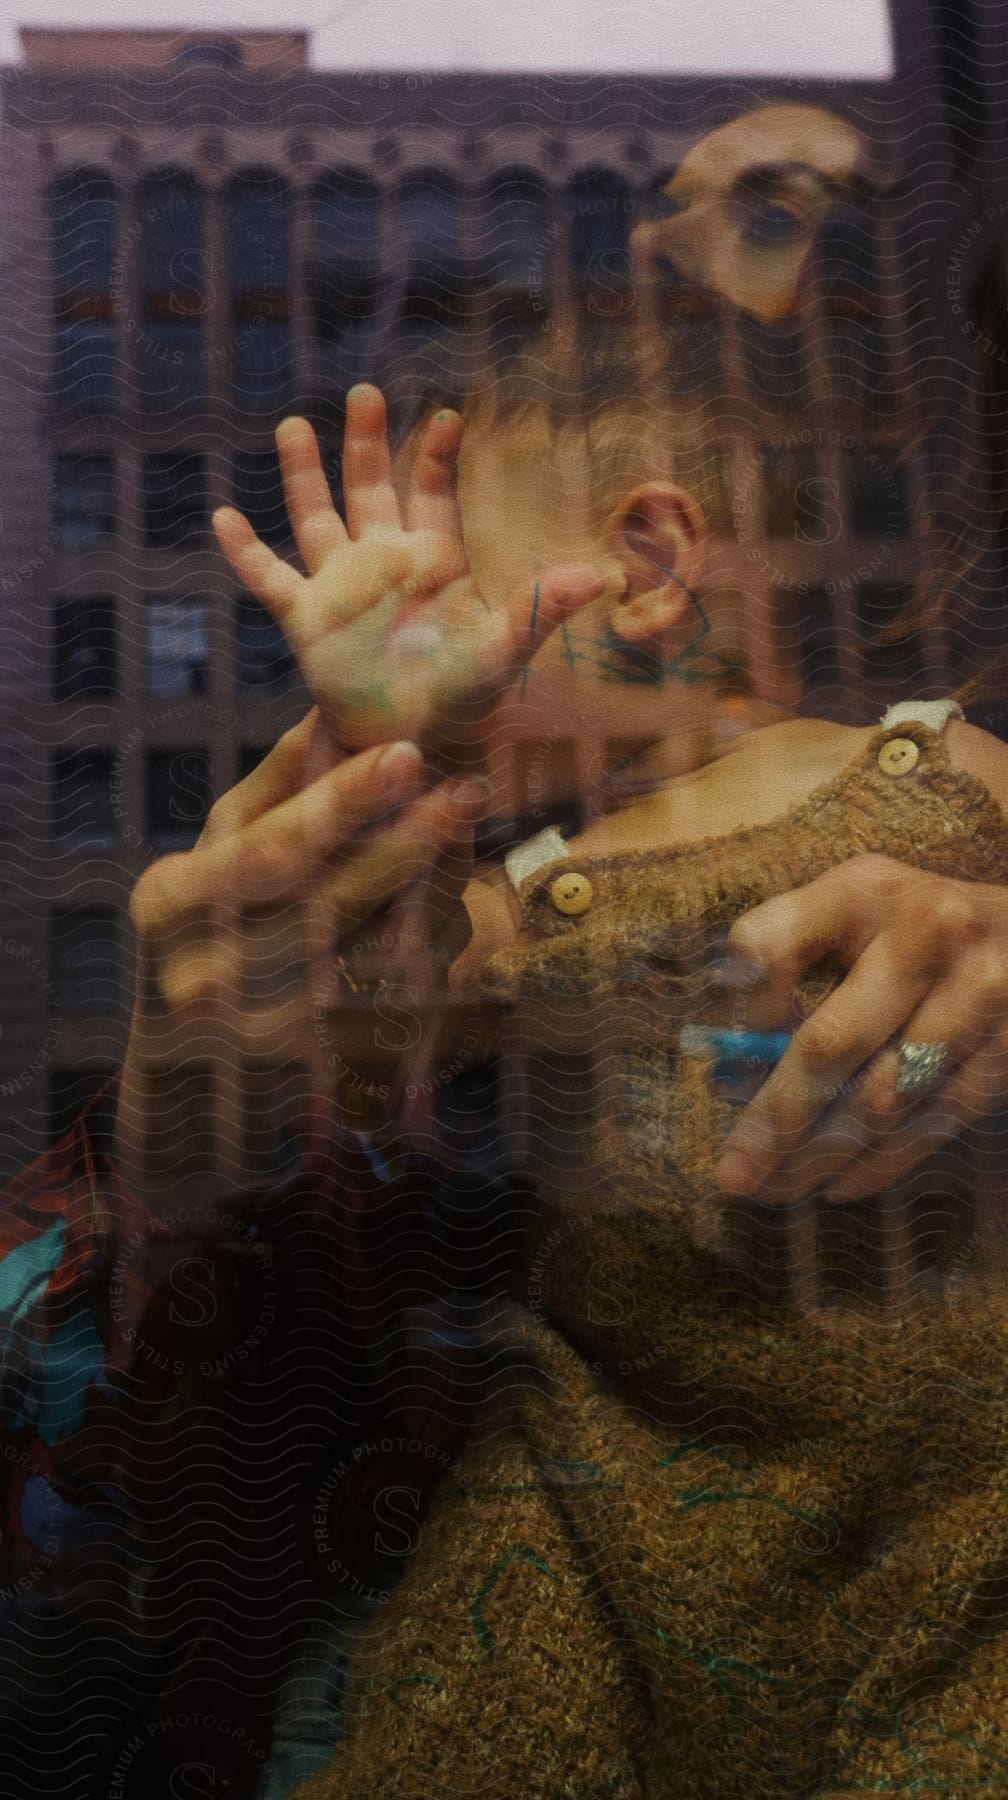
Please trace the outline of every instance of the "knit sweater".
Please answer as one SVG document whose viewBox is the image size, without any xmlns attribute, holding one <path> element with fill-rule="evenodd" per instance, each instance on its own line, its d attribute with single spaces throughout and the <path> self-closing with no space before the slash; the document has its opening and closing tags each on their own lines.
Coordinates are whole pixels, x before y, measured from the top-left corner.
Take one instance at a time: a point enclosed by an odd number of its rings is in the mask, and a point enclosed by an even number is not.
<svg viewBox="0 0 1008 1800">
<path fill-rule="evenodd" d="M 870 1792 L 925 1795 L 1008 1794 L 1008 1319 L 995 1216 L 962 1148 L 859 1207 L 779 1209 L 719 1199 L 712 1164 L 736 1111 L 712 1093 L 709 1068 L 675 1050 L 682 1023 L 732 1022 L 704 955 L 709 936 L 767 898 L 802 885 L 835 863 L 871 850 L 957 878 L 1008 883 L 1008 822 L 982 783 L 951 766 L 940 731 L 900 709 L 840 774 L 778 820 L 663 854 L 555 859 L 520 882 L 521 938 L 489 963 L 483 982 L 505 1045 L 535 1051 L 534 1019 L 541 1021 L 541 1070 L 591 1035 L 605 1070 L 566 1152 L 556 1132 L 531 1134 L 539 1190 L 520 1278 L 486 1311 L 485 1335 L 510 1357 L 478 1424 L 445 1477 L 403 1577 L 357 1649 L 343 1741 L 329 1767 L 298 1790 L 301 1800 L 480 1798 L 486 1800 L 792 1796 L 828 1800 Z M 550 899 L 565 871 L 590 880 L 591 906 L 573 917 Z M 802 984 L 811 1009 L 842 974 L 826 959 Z M 794 1283 L 795 1216 L 814 1276 Z M 885 748 L 894 738 L 917 747 L 907 773 Z"/>
</svg>

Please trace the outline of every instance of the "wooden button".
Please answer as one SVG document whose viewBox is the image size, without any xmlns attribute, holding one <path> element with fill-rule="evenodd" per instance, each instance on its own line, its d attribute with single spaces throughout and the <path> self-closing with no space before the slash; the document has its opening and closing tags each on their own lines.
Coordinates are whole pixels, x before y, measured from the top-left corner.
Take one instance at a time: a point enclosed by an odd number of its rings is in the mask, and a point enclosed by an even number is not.
<svg viewBox="0 0 1008 1800">
<path fill-rule="evenodd" d="M 558 876 L 551 885 L 550 896 L 553 905 L 558 912 L 565 916 L 576 916 L 585 912 L 591 903 L 593 895 L 592 885 L 588 878 L 578 873 L 571 872 Z"/>
<path fill-rule="evenodd" d="M 920 753 L 918 745 L 910 738 L 891 738 L 880 750 L 878 756 L 878 765 L 884 773 L 894 776 L 901 776 L 911 771 L 917 764 Z"/>
</svg>

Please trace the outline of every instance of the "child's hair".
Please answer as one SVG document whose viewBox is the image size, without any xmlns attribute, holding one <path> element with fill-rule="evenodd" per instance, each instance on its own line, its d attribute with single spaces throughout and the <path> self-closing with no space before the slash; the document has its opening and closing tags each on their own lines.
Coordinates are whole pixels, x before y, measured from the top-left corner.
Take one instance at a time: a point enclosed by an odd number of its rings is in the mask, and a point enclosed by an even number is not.
<svg viewBox="0 0 1008 1800">
<path fill-rule="evenodd" d="M 403 443 L 397 467 L 407 470 L 432 409 L 447 402 L 460 407 L 469 439 L 493 438 L 498 447 L 511 440 L 516 454 L 534 456 L 536 469 L 548 466 L 551 448 L 569 440 L 580 447 L 587 515 L 596 526 L 603 525 L 622 496 L 638 483 L 663 477 L 678 482 L 699 501 L 715 534 L 729 525 L 732 509 L 726 486 L 722 445 L 734 412 L 724 392 L 706 398 L 674 392 L 668 365 L 648 354 L 642 331 L 626 316 L 592 322 L 591 331 L 552 329 L 534 335 L 463 398 L 432 388 Z M 899 644 L 937 622 L 947 622 L 961 596 L 968 595 L 992 534 L 992 518 L 984 516 L 983 486 L 968 478 L 961 457 L 944 472 L 945 519 L 935 524 L 934 539 L 921 554 L 913 596 L 886 626 L 866 638 L 867 646 Z M 961 703 L 975 706 L 1004 693 L 1008 685 L 1008 649 L 983 657 L 954 690 Z M 887 436 L 890 467 L 927 453 L 932 430 L 940 437 L 940 425 L 908 406 Z M 755 419 L 769 440 L 781 438 L 782 412 L 779 405 L 765 409 L 773 420 Z M 740 669 L 725 676 L 723 690 L 746 691 L 749 683 Z M 939 674 L 922 678 L 920 689 L 948 692 L 947 679 Z M 804 420 L 792 409 L 787 422 L 792 430 Z M 749 395 L 746 414 L 752 425 L 755 410 Z"/>
</svg>

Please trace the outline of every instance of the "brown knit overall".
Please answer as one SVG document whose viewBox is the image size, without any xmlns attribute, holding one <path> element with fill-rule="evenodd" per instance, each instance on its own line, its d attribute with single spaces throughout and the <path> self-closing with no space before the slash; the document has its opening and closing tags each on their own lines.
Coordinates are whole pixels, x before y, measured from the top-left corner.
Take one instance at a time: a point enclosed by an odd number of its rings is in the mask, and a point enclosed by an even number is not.
<svg viewBox="0 0 1008 1800">
<path fill-rule="evenodd" d="M 737 1110 L 711 1095 L 708 1067 L 674 1050 L 683 1022 L 731 1022 L 730 1004 L 710 984 L 707 937 L 769 896 L 799 887 L 835 863 L 870 850 L 952 877 L 1008 883 L 1008 822 L 981 782 L 951 768 L 940 733 L 902 713 L 837 777 L 773 823 L 664 853 L 555 861 L 521 883 L 522 939 L 487 966 L 485 991 L 501 1012 L 503 1046 L 521 1051 L 560 1102 L 529 1136 L 542 1191 L 520 1289 L 487 1312 L 486 1333 L 515 1350 L 510 1371 L 438 1492 L 419 1547 L 357 1652 L 343 1740 L 329 1768 L 297 1790 L 302 1797 L 486 1800 L 792 1796 L 829 1800 L 871 1792 L 923 1796 L 1008 1795 L 1008 1329 L 996 1207 L 962 1142 L 871 1202 L 833 1209 L 820 1200 L 778 1210 L 718 1199 L 712 1162 Z M 550 902 L 557 875 L 573 870 L 591 880 L 591 906 L 570 918 Z M 578 1044 L 592 1035 L 600 1071 L 583 1117 L 574 1111 Z M 841 975 L 824 963 L 805 978 L 811 1008 Z M 910 740 L 920 755 L 908 773 L 881 750 L 893 739 Z M 1003 1186 L 991 1122 L 973 1146 Z"/>
</svg>

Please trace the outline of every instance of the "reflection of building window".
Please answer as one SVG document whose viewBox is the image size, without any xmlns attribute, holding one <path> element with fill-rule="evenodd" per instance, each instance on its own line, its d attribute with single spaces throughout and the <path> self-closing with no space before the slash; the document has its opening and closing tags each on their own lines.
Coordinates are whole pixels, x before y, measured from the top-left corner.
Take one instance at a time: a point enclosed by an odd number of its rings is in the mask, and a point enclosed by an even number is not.
<svg viewBox="0 0 1008 1800">
<path fill-rule="evenodd" d="M 837 512 L 838 485 L 817 473 L 814 452 L 808 447 L 786 448 L 764 446 L 759 451 L 759 465 L 763 475 L 764 529 L 768 537 L 790 537 L 796 542 L 813 545 L 831 541 L 831 532 L 835 535 L 835 516 Z"/>
<path fill-rule="evenodd" d="M 285 182 L 267 171 L 253 171 L 235 178 L 227 187 L 226 200 L 232 323 L 232 379 L 237 403 L 249 411 L 271 411 L 287 403 L 290 391 L 290 346 L 288 280 L 288 194 Z"/>
<path fill-rule="evenodd" d="M 204 394 L 203 325 L 206 286 L 202 194 L 195 180 L 183 172 L 167 172 L 147 178 L 139 189 L 138 204 L 142 231 L 140 253 L 143 320 L 135 340 L 140 363 L 142 401 L 146 409 L 159 412 L 201 401 Z"/>
<path fill-rule="evenodd" d="M 83 169 L 64 174 L 51 189 L 51 214 L 54 243 L 54 270 L 53 277 L 55 338 L 54 385 L 56 401 L 60 408 L 86 412 L 109 411 L 115 404 L 113 273 L 115 254 L 116 195 L 112 182 L 99 171 Z"/>
<path fill-rule="evenodd" d="M 115 476 L 113 459 L 109 455 L 59 451 L 54 458 L 55 526 L 59 548 L 69 551 L 88 550 L 104 544 L 115 532 Z"/>
<path fill-rule="evenodd" d="M 758 397 L 773 401 L 787 401 L 798 407 L 807 399 L 809 375 L 805 354 L 803 331 L 801 323 L 782 321 L 769 324 L 742 313 L 737 320 L 737 330 L 750 385 Z"/>
<path fill-rule="evenodd" d="M 628 310 L 633 298 L 628 240 L 631 218 L 631 196 L 625 183 L 611 171 L 599 169 L 582 173 L 569 183 L 564 203 L 569 226 L 569 248 L 572 276 L 583 311 L 590 316 L 612 318 Z"/>
<path fill-rule="evenodd" d="M 213 41 L 194 42 L 184 46 L 176 53 L 175 61 L 181 68 L 204 68 L 231 71 L 239 69 L 243 61 L 243 51 L 239 42 L 229 39 L 221 39 Z"/>
<path fill-rule="evenodd" d="M 145 608 L 145 689 L 148 697 L 164 699 L 207 692 L 209 649 L 206 602 L 200 596 L 150 601 Z"/>
<path fill-rule="evenodd" d="M 831 392 L 837 400 L 880 411 L 895 405 L 898 391 L 885 320 L 855 315 L 838 315 L 827 320 L 827 336 Z"/>
<path fill-rule="evenodd" d="M 54 606 L 53 695 L 57 701 L 110 697 L 117 691 L 116 621 L 114 604 L 108 598 L 59 599 Z"/>
<path fill-rule="evenodd" d="M 233 504 L 244 513 L 258 535 L 267 543 L 282 546 L 291 542 L 291 530 L 284 495 L 277 454 L 274 448 L 263 451 L 243 451 L 235 454 L 233 466 Z"/>
<path fill-rule="evenodd" d="M 908 629 L 905 635 L 891 643 L 874 643 L 870 641 L 873 636 L 891 626 L 910 604 L 914 587 L 909 583 L 865 583 L 858 588 L 855 618 L 861 638 L 867 678 L 881 688 L 916 687 L 925 673 L 924 641 L 919 632 Z"/>
<path fill-rule="evenodd" d="M 114 907 L 99 905 L 67 908 L 54 912 L 50 920 L 50 965 L 58 1005 L 68 1012 L 111 1013 L 119 1007 L 122 996 L 119 981 L 119 954 L 117 917 Z"/>
<path fill-rule="evenodd" d="M 519 168 L 499 172 L 483 194 L 482 211 L 487 248 L 479 263 L 480 313 L 486 318 L 497 359 L 505 362 L 536 329 L 540 329 L 549 317 L 552 303 L 553 253 L 548 229 L 547 200 L 544 188 L 534 173 Z"/>
<path fill-rule="evenodd" d="M 462 336 L 460 330 L 468 317 L 471 274 L 464 245 L 461 193 L 454 181 L 436 171 L 424 171 L 404 181 L 398 195 L 398 223 L 401 254 L 407 269 L 399 321 L 400 342 L 407 358 L 417 358 L 432 392 L 440 380 L 450 390 L 464 384 Z"/>
<path fill-rule="evenodd" d="M 888 446 L 860 445 L 846 452 L 846 483 L 848 519 L 851 532 L 858 537 L 877 538 L 890 542 L 906 535 L 908 520 L 903 471 L 890 460 L 894 453 Z"/>
<path fill-rule="evenodd" d="M 379 192 L 371 178 L 351 169 L 331 173 L 314 186 L 311 196 L 312 259 L 308 283 L 315 328 L 316 352 L 320 376 L 342 390 L 369 374 L 374 353 L 379 310 L 378 249 Z"/>
<path fill-rule="evenodd" d="M 159 452 L 145 455 L 143 467 L 144 532 L 146 546 L 153 549 L 172 548 L 200 538 L 207 528 L 207 510 L 205 493 L 204 460 L 201 455 L 181 452 Z"/>
<path fill-rule="evenodd" d="M 810 587 L 804 595 L 795 590 L 778 590 L 774 597 L 774 614 L 776 621 L 780 665 L 785 672 L 798 672 L 805 697 L 818 695 L 828 704 L 825 690 L 834 696 L 842 677 L 830 597 L 823 587 Z"/>
<path fill-rule="evenodd" d="M 54 757 L 52 772 L 52 801 L 53 835 L 64 849 L 98 850 L 114 847 L 117 835 L 113 796 L 114 752 L 110 749 L 85 748 L 81 750 L 60 752 Z"/>
<path fill-rule="evenodd" d="M 296 663 L 282 631 L 256 600 L 245 595 L 236 602 L 235 629 L 237 680 L 240 688 L 276 693 L 282 692 L 292 683 L 296 670 Z"/>
<path fill-rule="evenodd" d="M 190 847 L 199 835 L 212 802 L 211 759 L 206 748 L 185 746 L 173 749 L 148 750 L 145 769 L 146 801 L 145 813 L 147 833 L 154 848 L 161 851 Z"/>
</svg>

